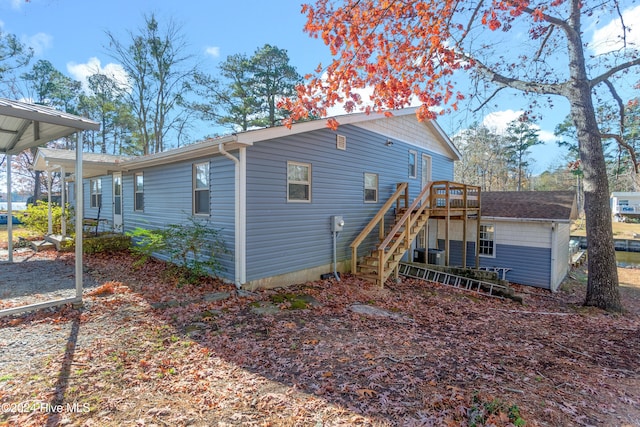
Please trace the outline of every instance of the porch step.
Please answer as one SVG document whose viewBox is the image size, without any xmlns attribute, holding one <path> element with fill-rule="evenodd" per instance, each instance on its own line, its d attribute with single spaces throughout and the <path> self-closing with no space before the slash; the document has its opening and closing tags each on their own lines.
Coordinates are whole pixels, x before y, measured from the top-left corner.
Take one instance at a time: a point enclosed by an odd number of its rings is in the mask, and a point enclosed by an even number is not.
<svg viewBox="0 0 640 427">
<path fill-rule="evenodd" d="M 53 235 L 47 235 L 45 236 L 45 240 L 55 246 L 56 250 L 60 250 L 61 249 L 61 245 L 63 241 L 72 240 L 74 240 L 67 236 L 57 235 L 51 234 Z"/>
<path fill-rule="evenodd" d="M 36 252 L 38 252 L 42 250 L 46 250 L 54 248 L 56 246 L 52 243 L 44 240 L 39 240 L 35 241 L 31 241 L 30 244 L 31 248 Z"/>
</svg>

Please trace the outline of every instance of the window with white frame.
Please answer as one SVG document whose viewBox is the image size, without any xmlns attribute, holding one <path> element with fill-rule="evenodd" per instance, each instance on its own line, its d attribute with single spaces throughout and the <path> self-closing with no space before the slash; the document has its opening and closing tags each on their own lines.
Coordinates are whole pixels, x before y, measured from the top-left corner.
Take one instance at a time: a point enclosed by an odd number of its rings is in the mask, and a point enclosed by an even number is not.
<svg viewBox="0 0 640 427">
<path fill-rule="evenodd" d="M 495 226 L 492 224 L 480 224 L 479 249 L 479 255 L 487 257 L 495 257 Z"/>
<path fill-rule="evenodd" d="M 311 164 L 289 161 L 287 164 L 287 202 L 311 202 Z"/>
<path fill-rule="evenodd" d="M 414 150 L 409 150 L 408 153 L 408 174 L 409 178 L 416 178 L 417 176 L 417 152 Z"/>
<path fill-rule="evenodd" d="M 90 179 L 90 208 L 97 208 L 101 207 L 102 199 L 102 184 L 101 186 L 102 180 L 100 179 Z"/>
<path fill-rule="evenodd" d="M 372 173 L 364 173 L 364 203 L 374 203 L 378 201 L 378 174 Z"/>
<path fill-rule="evenodd" d="M 193 165 L 193 213 L 196 215 L 210 215 L 210 191 L 209 162 L 204 163 L 197 163 Z"/>
<path fill-rule="evenodd" d="M 142 172 L 134 173 L 134 211 L 144 211 L 144 176 Z"/>
</svg>

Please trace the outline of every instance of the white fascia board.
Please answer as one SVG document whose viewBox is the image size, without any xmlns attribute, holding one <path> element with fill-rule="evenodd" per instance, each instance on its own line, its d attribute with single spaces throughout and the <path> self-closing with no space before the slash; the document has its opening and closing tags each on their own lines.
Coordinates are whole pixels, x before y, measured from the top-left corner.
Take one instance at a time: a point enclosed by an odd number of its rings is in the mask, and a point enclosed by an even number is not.
<svg viewBox="0 0 640 427">
<path fill-rule="evenodd" d="M 238 141 L 237 135 L 230 135 L 220 138 L 207 140 L 203 142 L 188 145 L 183 147 L 145 156 L 141 156 L 130 160 L 126 160 L 120 163 L 121 170 L 126 171 L 130 171 L 155 166 L 190 160 L 213 155 L 220 154 L 219 149 L 219 144 L 225 144 L 225 148 L 230 151 L 235 150 L 243 146 L 251 145 L 251 143 L 243 142 Z"/>
<path fill-rule="evenodd" d="M 453 160 L 462 160 L 462 154 L 453 143 L 449 137 L 435 120 L 430 120 L 426 122 L 428 126 L 432 126 L 435 131 L 444 141 L 446 145 L 453 153 L 456 158 Z"/>
<path fill-rule="evenodd" d="M 481 222 L 486 221 L 494 221 L 515 222 L 519 222 L 517 223 L 526 222 L 549 223 L 571 223 L 571 219 L 553 219 L 531 218 L 522 218 L 500 217 L 493 217 L 481 216 Z"/>
</svg>

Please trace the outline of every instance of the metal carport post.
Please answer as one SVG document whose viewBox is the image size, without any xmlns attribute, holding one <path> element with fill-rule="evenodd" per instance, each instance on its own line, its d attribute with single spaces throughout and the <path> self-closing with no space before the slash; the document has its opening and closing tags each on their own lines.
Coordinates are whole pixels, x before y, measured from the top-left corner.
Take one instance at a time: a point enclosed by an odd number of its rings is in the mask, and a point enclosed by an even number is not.
<svg viewBox="0 0 640 427">
<path fill-rule="evenodd" d="M 49 107 L 0 98 L 0 154 L 7 154 L 7 190 L 8 216 L 7 227 L 9 240 L 8 245 L 8 262 L 13 263 L 11 187 L 11 157 L 27 149 L 43 145 L 48 142 L 86 130 L 99 130 L 100 124 L 94 121 L 74 115 L 59 111 Z M 75 175 L 80 184 L 75 186 L 76 196 L 76 220 L 75 229 L 76 233 L 75 272 L 76 296 L 72 298 L 60 299 L 0 310 L 0 316 L 15 314 L 37 309 L 51 307 L 69 303 L 77 303 L 82 301 L 83 280 L 82 273 L 82 260 L 83 256 L 82 243 L 83 202 L 82 179 L 82 141 L 77 137 Z"/>
</svg>

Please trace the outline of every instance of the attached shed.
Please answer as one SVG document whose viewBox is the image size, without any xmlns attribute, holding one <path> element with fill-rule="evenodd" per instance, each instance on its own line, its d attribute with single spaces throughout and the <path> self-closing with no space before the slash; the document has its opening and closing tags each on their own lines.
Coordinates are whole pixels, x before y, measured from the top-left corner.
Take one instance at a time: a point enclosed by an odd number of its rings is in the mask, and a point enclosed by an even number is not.
<svg viewBox="0 0 640 427">
<path fill-rule="evenodd" d="M 506 280 L 515 283 L 548 289 L 556 291 L 568 272 L 570 264 L 569 247 L 571 221 L 577 218 L 577 207 L 574 192 L 556 191 L 541 192 L 532 191 L 528 192 L 481 192 L 482 213 L 479 228 L 479 248 L 480 268 L 499 272 Z M 450 265 L 461 265 L 462 241 L 460 230 L 454 230 L 457 236 L 451 244 Z M 475 242 L 467 240 L 467 254 L 475 254 Z M 440 225 L 438 235 L 439 245 L 443 245 L 444 241 Z M 471 233 L 470 240 L 475 239 L 475 233 Z"/>
</svg>

